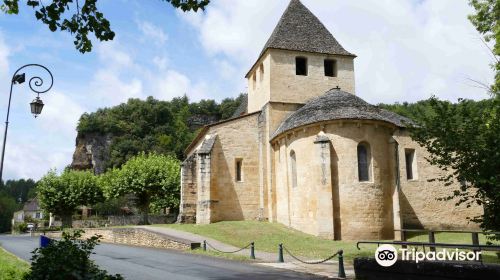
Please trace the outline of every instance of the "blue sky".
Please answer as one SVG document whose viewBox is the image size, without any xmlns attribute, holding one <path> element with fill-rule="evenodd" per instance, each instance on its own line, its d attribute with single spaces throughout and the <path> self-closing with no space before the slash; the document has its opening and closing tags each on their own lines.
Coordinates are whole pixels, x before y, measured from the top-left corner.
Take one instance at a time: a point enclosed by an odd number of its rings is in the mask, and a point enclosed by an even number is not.
<svg viewBox="0 0 500 280">
<path fill-rule="evenodd" d="M 59 32 L 53 33 L 35 19 L 32 10 L 23 6 L 18 16 L 0 14 L 0 94 L 0 121 L 4 121 L 10 77 L 18 67 L 27 63 L 41 63 L 54 73 L 55 83 L 51 91 L 41 96 L 46 105 L 42 114 L 36 120 L 30 115 L 28 103 L 35 97 L 24 84 L 14 88 L 4 173 L 4 178 L 40 177 L 51 168 L 61 169 L 70 163 L 75 143 L 77 119 L 84 112 L 91 112 L 100 107 L 117 105 L 131 97 L 144 98 L 151 95 L 164 101 L 186 93 L 192 100 L 207 98 L 219 100 L 225 97 L 233 97 L 247 90 L 244 75 L 254 61 L 289 1 L 249 0 L 213 0 L 204 13 L 182 13 L 160 0 L 98 0 L 99 6 L 111 23 L 116 34 L 115 41 L 102 43 L 95 41 L 92 53 L 80 54 L 73 46 L 70 34 Z M 492 81 L 493 72 L 488 65 L 492 60 L 479 35 L 465 17 L 473 10 L 463 1 L 379 1 L 303 0 L 304 4 L 315 13 L 346 49 L 358 55 L 355 61 L 356 81 L 356 94 L 371 103 L 413 101 L 427 98 L 434 94 L 443 99 L 455 100 L 460 97 L 479 99 L 488 97 L 483 90 L 473 86 L 469 78 L 488 83 Z"/>
</svg>

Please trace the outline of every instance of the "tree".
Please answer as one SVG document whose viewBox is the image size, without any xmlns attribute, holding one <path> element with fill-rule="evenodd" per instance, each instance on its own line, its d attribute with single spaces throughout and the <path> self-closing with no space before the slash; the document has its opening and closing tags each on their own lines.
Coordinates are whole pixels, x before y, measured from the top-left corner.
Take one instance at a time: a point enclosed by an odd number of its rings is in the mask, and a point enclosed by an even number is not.
<svg viewBox="0 0 500 280">
<path fill-rule="evenodd" d="M 432 98 L 429 101 L 433 110 L 431 114 L 424 115 L 410 131 L 413 139 L 428 150 L 430 154 L 428 159 L 430 163 L 437 166 L 446 171 L 451 171 L 451 174 L 436 179 L 448 185 L 454 182 L 462 182 L 460 189 L 444 199 L 459 198 L 457 204 L 465 203 L 468 207 L 474 203 L 484 206 L 484 215 L 480 217 L 471 217 L 475 221 L 479 222 L 484 230 L 500 231 L 500 118 L 499 113 L 500 101 L 498 97 L 480 102 L 462 99 L 456 104 Z"/>
<path fill-rule="evenodd" d="M 84 3 L 81 6 L 79 0 L 53 0 L 49 1 L 35 0 L 26 0 L 26 4 L 35 10 L 35 17 L 47 25 L 52 32 L 59 30 L 70 32 L 75 38 L 74 43 L 76 48 L 82 53 L 90 52 L 92 49 L 92 43 L 89 37 L 89 33 L 93 33 L 98 40 L 103 41 L 113 40 L 115 33 L 111 28 L 111 24 L 99 10 L 97 6 L 97 0 L 80 0 Z M 161 0 L 168 2 L 176 8 L 180 8 L 184 11 L 198 11 L 198 9 L 204 10 L 211 0 Z M 3 0 L 2 10 L 9 14 L 19 14 L 19 0 Z"/>
<path fill-rule="evenodd" d="M 101 189 L 97 183 L 97 177 L 88 171 L 76 171 L 67 169 L 59 176 L 52 169 L 38 182 L 37 193 L 43 209 L 61 217 L 63 227 L 71 227 L 72 223 L 72 216 L 78 206 L 87 205 L 92 205 L 103 200 L 103 194 Z"/>
<path fill-rule="evenodd" d="M 21 208 L 21 205 L 17 204 L 15 199 L 8 194 L 4 191 L 0 190 L 0 233 L 8 232 L 11 228 L 11 220 L 13 216 L 13 213 Z"/>
<path fill-rule="evenodd" d="M 136 204 L 143 216 L 141 224 L 149 224 L 148 217 L 151 201 L 161 200 L 166 207 L 177 207 L 179 203 L 180 183 L 180 162 L 175 157 L 167 155 L 168 156 L 152 153 L 148 154 L 142 153 L 128 160 L 120 169 L 113 169 L 102 175 L 100 180 L 105 192 L 106 198 L 116 198 L 125 195 L 131 194 L 135 196 Z"/>
<path fill-rule="evenodd" d="M 20 179 L 18 180 L 7 180 L 3 187 L 5 191 L 19 203 L 25 203 L 29 199 L 33 198 L 37 194 L 33 192 L 36 186 L 36 182 L 32 179 Z"/>
<path fill-rule="evenodd" d="M 479 32 L 483 35 L 486 42 L 494 41 L 494 46 L 491 51 L 495 61 L 492 66 L 495 72 L 495 81 L 491 87 L 491 92 L 497 95 L 500 91 L 500 20 L 500 1 L 496 0 L 469 0 L 469 4 L 476 10 L 476 14 L 469 15 L 469 19 Z"/>
<path fill-rule="evenodd" d="M 100 236 L 94 236 L 85 240 L 80 239 L 82 235 L 83 231 L 80 230 L 73 233 L 63 232 L 62 240 L 52 240 L 48 246 L 43 248 L 36 248 L 33 254 L 30 271 L 23 278 L 27 280 L 42 280 L 46 279 L 59 280 L 72 280 L 81 279 L 104 280 L 123 280 L 124 278 L 120 275 L 108 275 L 106 271 L 99 268 L 90 258 L 93 250 L 98 243 Z"/>
</svg>

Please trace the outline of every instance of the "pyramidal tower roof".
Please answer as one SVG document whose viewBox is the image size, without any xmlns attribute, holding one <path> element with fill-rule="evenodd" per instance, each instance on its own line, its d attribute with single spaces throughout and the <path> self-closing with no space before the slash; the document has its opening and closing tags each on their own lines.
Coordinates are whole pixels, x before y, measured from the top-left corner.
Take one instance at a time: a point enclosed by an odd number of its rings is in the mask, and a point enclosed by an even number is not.
<svg viewBox="0 0 500 280">
<path fill-rule="evenodd" d="M 264 54 L 267 49 L 278 49 L 307 52 L 328 54 L 354 56 L 355 55 L 345 50 L 328 30 L 314 14 L 298 0 L 291 0 L 288 6 L 260 54 L 259 59 Z"/>
</svg>

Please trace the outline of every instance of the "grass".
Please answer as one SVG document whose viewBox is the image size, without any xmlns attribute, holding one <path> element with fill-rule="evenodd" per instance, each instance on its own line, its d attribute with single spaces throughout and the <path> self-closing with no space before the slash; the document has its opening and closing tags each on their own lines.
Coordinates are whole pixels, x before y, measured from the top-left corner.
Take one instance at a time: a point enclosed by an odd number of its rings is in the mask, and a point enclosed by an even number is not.
<svg viewBox="0 0 500 280">
<path fill-rule="evenodd" d="M 0 247 L 0 279 L 11 280 L 18 280 L 22 279 L 24 274 L 29 270 L 29 264 L 6 251 Z"/>
<path fill-rule="evenodd" d="M 201 235 L 238 247 L 242 247 L 253 241 L 255 242 L 255 250 L 260 251 L 277 253 L 279 243 L 283 243 L 285 247 L 297 256 L 303 256 L 312 259 L 319 259 L 328 257 L 341 248 L 344 252 L 344 259 L 347 263 L 351 263 L 355 257 L 372 257 L 377 246 L 375 245 L 360 245 L 361 250 L 356 249 L 356 241 L 336 241 L 323 239 L 288 228 L 278 223 L 274 223 L 251 221 L 227 221 L 205 225 L 183 224 L 154 225 L 160 227 L 166 227 L 174 229 L 193 233 Z M 437 233 L 435 236 L 436 242 L 457 244 L 460 243 L 471 244 L 470 234 L 456 233 Z M 484 262 L 500 262 L 494 252 L 483 252 Z M 426 234 L 414 234 L 408 237 L 408 241 L 416 241 L 427 242 L 428 238 Z M 484 236 L 480 236 L 480 244 L 485 244 L 486 241 Z"/>
</svg>

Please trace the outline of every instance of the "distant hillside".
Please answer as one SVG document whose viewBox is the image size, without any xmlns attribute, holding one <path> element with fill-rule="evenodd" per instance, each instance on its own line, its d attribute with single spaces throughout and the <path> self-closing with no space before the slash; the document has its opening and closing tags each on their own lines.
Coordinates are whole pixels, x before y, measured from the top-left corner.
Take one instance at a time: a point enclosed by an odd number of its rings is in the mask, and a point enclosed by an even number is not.
<svg viewBox="0 0 500 280">
<path fill-rule="evenodd" d="M 80 118 L 77 128 L 78 134 L 76 141 L 76 146 L 71 167 L 77 169 L 88 169 L 94 167 L 97 173 L 101 173 L 111 167 L 119 167 L 131 157 L 143 151 L 147 152 L 154 151 L 159 153 L 172 154 L 181 159 L 185 148 L 191 141 L 199 128 L 208 124 L 229 118 L 235 113 L 245 96 L 243 94 L 236 98 L 227 98 L 218 103 L 213 100 L 202 100 L 198 102 L 189 102 L 187 96 L 176 98 L 170 101 L 160 101 L 150 97 L 145 100 L 131 99 L 127 102 L 111 108 L 98 109 L 96 112 L 83 114 Z"/>
</svg>

